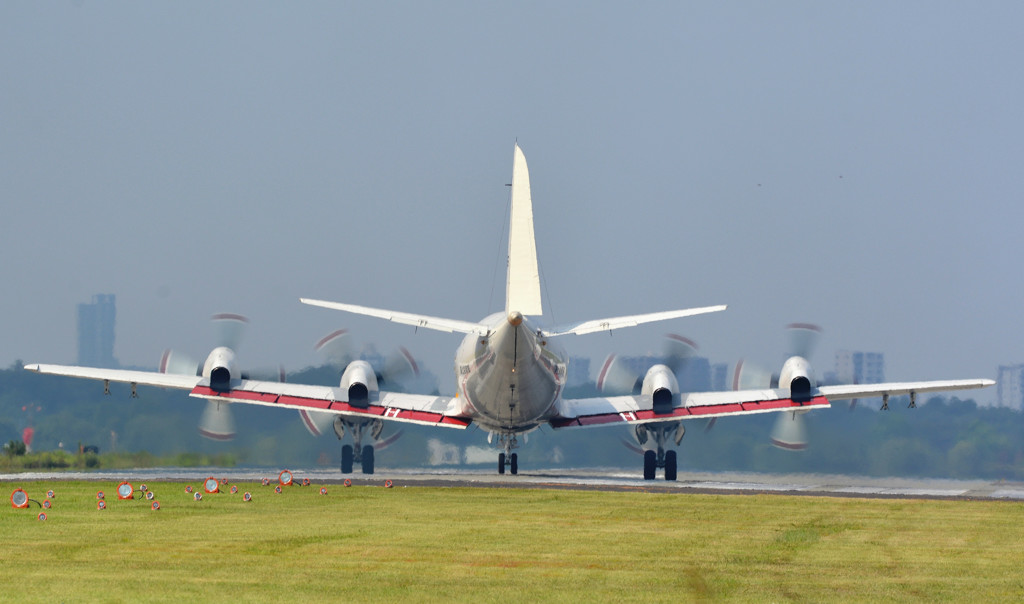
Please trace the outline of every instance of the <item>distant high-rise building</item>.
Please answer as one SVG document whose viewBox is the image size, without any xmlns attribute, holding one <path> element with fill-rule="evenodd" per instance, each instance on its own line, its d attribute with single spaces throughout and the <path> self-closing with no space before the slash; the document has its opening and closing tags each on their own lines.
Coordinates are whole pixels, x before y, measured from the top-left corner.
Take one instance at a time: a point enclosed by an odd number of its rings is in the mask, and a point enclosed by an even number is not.
<svg viewBox="0 0 1024 604">
<path fill-rule="evenodd" d="M 732 389 L 732 385 L 730 377 L 730 366 L 726 363 L 719 363 L 711 365 L 711 391 L 723 391 Z"/>
<path fill-rule="evenodd" d="M 836 351 L 835 376 L 839 383 L 848 384 L 868 384 L 885 382 L 884 363 L 884 355 L 880 353 L 845 351 Z"/>
<path fill-rule="evenodd" d="M 997 386 L 997 399 L 995 405 L 999 407 L 1005 407 L 1020 411 L 1024 409 L 1024 365 L 1014 365 L 1012 366 L 1000 366 L 998 371 Z"/>
<path fill-rule="evenodd" d="M 115 296 L 111 294 L 100 294 L 93 296 L 91 303 L 85 303 L 77 305 L 78 319 L 78 365 L 107 368 L 117 368 L 119 364 L 113 355 L 116 312 L 115 307 Z"/>
</svg>

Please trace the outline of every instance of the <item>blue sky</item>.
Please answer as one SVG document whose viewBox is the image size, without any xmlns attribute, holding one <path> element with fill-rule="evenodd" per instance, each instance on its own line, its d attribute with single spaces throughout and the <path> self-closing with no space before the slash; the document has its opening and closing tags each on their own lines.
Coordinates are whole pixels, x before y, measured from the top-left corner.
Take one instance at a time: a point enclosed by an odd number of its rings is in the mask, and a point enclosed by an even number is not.
<svg viewBox="0 0 1024 604">
<path fill-rule="evenodd" d="M 814 361 L 827 370 L 837 348 L 886 352 L 889 379 L 994 377 L 997 365 L 1024 362 L 1019 344 L 1021 192 L 1024 188 L 1024 39 L 1019 34 L 1024 8 L 1009 2 L 553 3 L 99 3 L 95 2 L 0 3 L 0 232 L 3 342 L 0 362 L 75 362 L 75 305 L 103 292 L 118 296 L 117 357 L 125 364 L 154 365 L 166 346 L 202 354 L 214 343 L 207 317 L 225 311 L 247 314 L 253 322 L 239 353 L 255 366 L 318 364 L 312 343 L 335 328 L 347 327 L 382 349 L 404 343 L 447 383 L 457 338 L 299 305 L 300 295 L 472 320 L 499 309 L 504 300 L 504 227 L 513 144 L 518 139 L 530 165 L 545 302 L 554 323 L 693 306 L 729 303 L 726 313 L 564 341 L 570 352 L 595 355 L 656 350 L 665 330 L 686 334 L 715 362 L 747 357 L 781 364 L 785 323 L 816 322 L 827 330 Z"/>
</svg>

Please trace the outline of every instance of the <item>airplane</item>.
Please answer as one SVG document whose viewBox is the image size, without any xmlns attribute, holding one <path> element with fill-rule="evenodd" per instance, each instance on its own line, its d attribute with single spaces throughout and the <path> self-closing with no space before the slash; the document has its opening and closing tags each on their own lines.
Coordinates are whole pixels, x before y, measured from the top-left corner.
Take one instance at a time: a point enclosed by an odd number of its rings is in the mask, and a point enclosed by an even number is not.
<svg viewBox="0 0 1024 604">
<path fill-rule="evenodd" d="M 656 322 L 723 311 L 727 306 L 718 305 L 608 318 L 551 326 L 544 324 L 528 167 L 519 143 L 514 144 L 505 309 L 475 322 L 300 297 L 301 303 L 443 332 L 465 334 L 455 354 L 456 396 L 436 396 L 380 390 L 373 366 L 363 360 L 350 361 L 336 387 L 249 380 L 239 374 L 233 349 L 218 346 L 209 355 L 199 376 L 178 376 L 148 372 L 37 364 L 24 367 L 33 372 L 102 380 L 108 393 L 110 381 L 131 384 L 133 397 L 139 384 L 188 390 L 190 395 L 223 404 L 241 403 L 331 413 L 343 420 L 381 420 L 462 429 L 474 424 L 488 432 L 488 441 L 499 445 L 497 472 L 517 474 L 519 438 L 545 425 L 557 430 L 624 424 L 641 433 L 654 444 L 645 452 L 643 476 L 650 481 L 660 467 L 666 480 L 677 479 L 677 455 L 670 442 L 678 446 L 685 432 L 684 421 L 773 412 L 799 412 L 830 407 L 830 400 L 882 397 L 887 405 L 890 396 L 909 395 L 913 407 L 918 393 L 991 387 L 993 380 L 977 379 L 854 385 L 818 386 L 809 362 L 797 354 L 784 361 L 776 386 L 717 392 L 682 392 L 672 368 L 660 363 L 647 369 L 638 393 L 571 399 L 562 398 L 567 376 L 567 357 L 559 341 L 566 336 L 610 331 Z"/>
</svg>

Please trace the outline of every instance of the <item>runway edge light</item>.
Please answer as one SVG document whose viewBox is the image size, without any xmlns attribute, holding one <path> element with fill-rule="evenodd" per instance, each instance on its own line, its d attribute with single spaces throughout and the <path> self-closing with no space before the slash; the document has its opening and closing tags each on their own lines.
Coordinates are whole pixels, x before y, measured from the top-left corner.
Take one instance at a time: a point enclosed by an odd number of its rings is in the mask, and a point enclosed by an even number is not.
<svg viewBox="0 0 1024 604">
<path fill-rule="evenodd" d="M 117 494 L 119 500 L 127 500 L 134 499 L 134 489 L 130 483 L 126 481 L 119 484 L 116 490 Z"/>
<path fill-rule="evenodd" d="M 18 488 L 13 491 L 11 495 L 11 504 L 13 509 L 23 509 L 28 507 L 29 498 L 26 492 L 22 489 Z"/>
</svg>

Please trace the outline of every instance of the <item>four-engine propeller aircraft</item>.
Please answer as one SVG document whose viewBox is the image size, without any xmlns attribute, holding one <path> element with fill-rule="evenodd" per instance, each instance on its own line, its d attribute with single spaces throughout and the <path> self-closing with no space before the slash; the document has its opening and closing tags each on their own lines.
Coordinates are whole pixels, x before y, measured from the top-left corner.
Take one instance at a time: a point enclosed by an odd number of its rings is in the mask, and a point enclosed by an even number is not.
<svg viewBox="0 0 1024 604">
<path fill-rule="evenodd" d="M 456 397 L 399 393 L 380 390 L 372 365 L 356 359 L 347 366 L 337 387 L 244 380 L 237 370 L 234 351 L 224 346 L 212 350 L 199 376 L 179 376 L 157 373 L 48 365 L 27 365 L 32 371 L 131 384 L 133 393 L 137 384 L 185 389 L 192 395 L 221 403 L 246 403 L 332 413 L 344 419 L 376 419 L 460 428 L 476 423 L 499 445 L 498 472 L 518 473 L 518 437 L 547 424 L 555 429 L 622 424 L 638 427 L 657 447 L 645 453 L 644 478 L 653 479 L 657 468 L 663 468 L 666 480 L 676 479 L 676 452 L 667 448 L 671 439 L 677 446 L 684 434 L 683 420 L 782 411 L 803 411 L 830 406 L 829 400 L 910 395 L 912 406 L 918 393 L 986 387 L 995 382 L 981 379 L 818 387 L 807 359 L 794 355 L 784 362 L 776 387 L 719 392 L 681 392 L 672 368 L 656 364 L 645 373 L 639 393 L 568 400 L 560 397 L 566 382 L 566 356 L 558 342 L 563 337 L 620 329 L 647 323 L 722 311 L 723 305 L 594 320 L 555 326 L 544 326 L 528 169 L 521 149 L 515 144 L 514 151 L 505 310 L 474 322 L 302 298 L 304 303 L 441 331 L 467 334 L 455 354 Z"/>
</svg>

